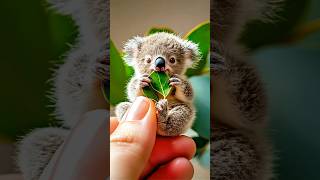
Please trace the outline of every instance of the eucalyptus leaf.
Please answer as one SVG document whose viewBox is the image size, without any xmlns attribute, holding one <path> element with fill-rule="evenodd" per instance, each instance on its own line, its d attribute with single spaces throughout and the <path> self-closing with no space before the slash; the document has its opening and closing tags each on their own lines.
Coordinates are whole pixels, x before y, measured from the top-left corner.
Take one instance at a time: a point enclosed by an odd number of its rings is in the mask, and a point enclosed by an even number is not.
<svg viewBox="0 0 320 180">
<path fill-rule="evenodd" d="M 210 49 L 210 24 L 208 21 L 197 26 L 188 33 L 185 37 L 185 39 L 187 39 L 193 42 L 198 44 L 201 55 L 201 59 L 200 60 L 195 68 L 191 68 L 187 70 L 186 75 L 190 77 L 190 76 L 199 75 L 201 74 L 202 70 L 206 65 L 207 63 L 207 59 Z"/>
<path fill-rule="evenodd" d="M 149 35 L 160 32 L 165 32 L 169 33 L 176 34 L 172 29 L 165 27 L 154 27 L 150 29 L 147 33 L 147 35 Z"/>
<path fill-rule="evenodd" d="M 115 105 L 121 102 L 126 101 L 126 98 L 125 91 L 128 80 L 126 69 L 124 61 L 119 52 L 112 41 L 110 41 L 110 91 L 110 104 Z"/>
<path fill-rule="evenodd" d="M 196 144 L 196 154 L 195 156 L 199 155 L 200 154 L 201 154 L 205 147 L 209 142 L 209 140 L 205 138 L 201 137 L 194 137 L 192 138 Z"/>
<path fill-rule="evenodd" d="M 249 50 L 258 50 L 259 48 L 269 46 L 275 44 L 281 44 L 285 43 L 285 45 L 291 42 L 295 42 L 295 38 L 297 38 L 295 31 L 300 25 L 302 20 L 307 17 L 306 10 L 311 7 L 310 4 L 311 0 L 307 0 L 293 1 L 288 0 L 284 1 L 281 1 L 280 6 L 276 12 L 276 17 L 272 23 L 267 23 L 259 21 L 253 21 L 248 24 L 245 28 L 240 37 L 239 41 L 246 46 Z"/>
<path fill-rule="evenodd" d="M 149 87 L 144 87 L 143 90 L 144 96 L 145 96 L 153 100 L 158 101 L 159 99 L 157 95 L 157 93 L 152 87 L 148 86 Z"/>
<path fill-rule="evenodd" d="M 109 104 L 110 98 L 110 83 L 108 82 L 105 83 L 104 82 L 102 86 L 101 84 L 101 90 L 104 98 Z"/>
<path fill-rule="evenodd" d="M 211 167 L 210 166 L 210 147 L 208 144 L 208 147 L 207 145 L 201 155 L 198 155 L 198 162 L 203 166 L 207 168 Z"/>
<path fill-rule="evenodd" d="M 157 72 L 155 71 L 150 74 L 151 82 L 151 84 L 152 88 L 163 96 L 163 98 L 166 98 L 170 93 L 172 88 L 171 87 L 169 84 L 169 76 L 164 72 Z"/>
</svg>

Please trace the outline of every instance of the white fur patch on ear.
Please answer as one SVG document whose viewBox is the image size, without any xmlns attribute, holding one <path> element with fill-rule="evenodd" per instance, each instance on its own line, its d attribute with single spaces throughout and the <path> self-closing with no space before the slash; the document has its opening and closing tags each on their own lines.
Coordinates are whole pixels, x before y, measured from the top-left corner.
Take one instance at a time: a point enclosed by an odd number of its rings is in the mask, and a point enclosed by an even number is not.
<svg viewBox="0 0 320 180">
<path fill-rule="evenodd" d="M 201 57 L 201 55 L 199 49 L 198 44 L 192 42 L 188 40 L 183 40 L 182 44 L 184 48 L 185 53 L 186 65 L 188 68 L 193 67 L 195 67 L 199 61 Z"/>
<path fill-rule="evenodd" d="M 142 43 L 146 40 L 143 37 L 137 36 L 127 41 L 124 46 L 124 50 L 123 50 L 125 54 L 124 58 L 126 63 L 131 66 L 135 65 L 134 64 L 134 61 L 137 56 L 138 53 L 141 48 Z"/>
</svg>

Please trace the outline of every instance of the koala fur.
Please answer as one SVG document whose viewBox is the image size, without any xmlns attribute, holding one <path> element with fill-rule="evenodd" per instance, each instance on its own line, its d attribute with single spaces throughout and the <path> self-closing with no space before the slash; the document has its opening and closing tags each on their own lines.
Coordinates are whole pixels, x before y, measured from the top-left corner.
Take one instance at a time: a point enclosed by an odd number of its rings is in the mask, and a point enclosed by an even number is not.
<svg viewBox="0 0 320 180">
<path fill-rule="evenodd" d="M 135 37 L 131 39 L 125 44 L 124 51 L 126 55 L 125 58 L 126 63 L 133 67 L 135 71 L 134 77 L 129 81 L 127 88 L 127 94 L 130 101 L 121 103 L 116 107 L 116 115 L 121 119 L 136 97 L 143 95 L 142 88 L 148 86 L 151 80 L 148 77 L 151 72 L 156 70 L 155 64 L 157 57 L 163 57 L 165 60 L 165 68 L 170 78 L 168 83 L 174 88 L 174 92 L 165 99 L 161 99 L 155 104 L 158 112 L 158 129 L 157 134 L 165 136 L 175 136 L 181 134 L 191 127 L 195 117 L 195 111 L 192 103 L 193 97 L 193 92 L 192 87 L 184 75 L 186 70 L 198 62 L 200 54 L 199 55 L 198 45 L 187 40 L 184 40 L 173 34 L 161 32 L 144 37 Z M 174 63 L 170 62 L 173 57 Z"/>
<path fill-rule="evenodd" d="M 254 18 L 265 21 L 269 21 L 278 0 L 211 0 L 211 26 L 212 30 L 211 53 L 212 91 L 211 98 L 212 105 L 211 162 L 211 179 L 220 180 L 267 180 L 273 178 L 272 167 L 272 148 L 265 134 L 266 128 L 266 103 L 264 89 L 255 71 L 254 67 L 248 64 L 248 56 L 236 41 L 246 23 Z M 64 64 L 59 67 L 54 77 L 55 88 L 53 92 L 57 117 L 63 120 L 64 128 L 46 128 L 35 130 L 26 136 L 18 145 L 18 154 L 17 163 L 25 180 L 37 180 L 54 153 L 62 143 L 81 115 L 88 110 L 107 107 L 98 88 L 101 82 L 107 83 L 109 79 L 108 75 L 109 63 L 108 55 L 109 29 L 109 0 L 49 0 L 53 7 L 63 14 L 72 15 L 78 26 L 80 34 L 77 45 L 66 55 Z M 143 41 L 144 37 L 132 40 L 133 45 L 137 41 Z M 181 104 L 188 104 L 187 100 Z M 125 59 L 130 61 L 130 56 Z"/>
<path fill-rule="evenodd" d="M 63 142 L 82 115 L 90 110 L 99 109 L 107 109 L 107 104 L 104 99 L 101 88 L 109 79 L 108 73 L 109 67 L 109 49 L 108 45 L 109 39 L 109 0 L 49 0 L 53 8 L 61 13 L 72 16 L 78 26 L 79 32 L 77 43 L 65 56 L 64 62 L 56 71 L 53 78 L 54 86 L 52 94 L 56 110 L 55 114 L 57 118 L 62 120 L 63 127 L 51 127 L 35 130 L 28 134 L 18 145 L 17 164 L 25 180 L 38 180 L 41 174 L 55 152 Z"/>
<path fill-rule="evenodd" d="M 211 0 L 211 25 L 213 37 L 211 37 L 211 96 L 212 108 L 211 115 L 212 119 L 211 148 L 211 179 L 218 180 L 268 180 L 274 177 L 272 170 L 273 160 L 272 147 L 268 140 L 266 133 L 266 97 L 263 86 L 256 72 L 254 66 L 250 65 L 250 58 L 237 41 L 242 30 L 249 21 L 254 20 L 271 21 L 270 19 L 274 13 L 277 2 L 272 0 Z"/>
</svg>

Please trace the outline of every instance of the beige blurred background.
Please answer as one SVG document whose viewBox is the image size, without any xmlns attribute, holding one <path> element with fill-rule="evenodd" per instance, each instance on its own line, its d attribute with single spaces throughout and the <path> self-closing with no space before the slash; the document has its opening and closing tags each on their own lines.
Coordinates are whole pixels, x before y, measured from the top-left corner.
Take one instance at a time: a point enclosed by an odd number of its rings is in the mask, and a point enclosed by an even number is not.
<svg viewBox="0 0 320 180">
<path fill-rule="evenodd" d="M 172 29 L 177 33 L 181 35 L 184 35 L 197 25 L 210 19 L 210 0 L 110 0 L 110 32 L 111 38 L 116 45 L 118 49 L 122 49 L 124 42 L 136 35 L 144 35 L 152 27 L 168 27 Z M 210 173 L 209 169 L 202 167 L 195 159 L 191 161 L 194 165 L 195 173 L 193 179 L 209 179 Z"/>
<path fill-rule="evenodd" d="M 179 34 L 184 35 L 197 25 L 210 19 L 210 0 L 110 0 L 110 28 L 111 38 L 116 44 L 117 48 L 121 49 L 125 41 L 134 36 L 139 35 L 143 35 L 152 27 L 156 26 L 165 27 L 169 27 Z"/>
</svg>

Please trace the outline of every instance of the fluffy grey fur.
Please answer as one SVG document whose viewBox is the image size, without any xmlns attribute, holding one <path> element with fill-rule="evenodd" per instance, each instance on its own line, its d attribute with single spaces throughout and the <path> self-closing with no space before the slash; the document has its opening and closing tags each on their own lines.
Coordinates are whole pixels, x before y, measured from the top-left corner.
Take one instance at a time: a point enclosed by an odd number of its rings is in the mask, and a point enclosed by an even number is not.
<svg viewBox="0 0 320 180">
<path fill-rule="evenodd" d="M 108 72 L 109 66 L 108 46 L 109 38 L 109 4 L 109 0 L 50 0 L 52 7 L 61 12 L 72 16 L 78 26 L 80 35 L 76 44 L 71 51 L 66 54 L 64 59 L 65 63 L 58 68 L 53 77 L 54 82 L 53 99 L 55 99 L 56 117 L 62 120 L 64 128 L 45 128 L 33 131 L 24 138 L 18 145 L 19 149 L 17 162 L 23 176 L 27 180 L 34 180 L 38 179 L 43 170 L 50 160 L 54 153 L 63 142 L 69 132 L 74 126 L 83 114 L 91 110 L 98 109 L 106 109 L 107 105 L 103 97 L 101 90 L 101 86 L 109 80 Z"/>
<path fill-rule="evenodd" d="M 267 140 L 266 131 L 266 98 L 263 86 L 253 66 L 249 64 L 249 57 L 237 43 L 237 39 L 245 25 L 251 20 L 256 19 L 267 21 L 269 17 L 273 14 L 273 8 L 275 5 L 275 1 L 269 0 L 241 0 L 237 1 L 229 0 L 211 0 L 211 18 L 213 35 L 211 45 L 212 100 L 213 104 L 212 109 L 212 117 L 211 154 L 211 179 L 220 180 L 265 180 L 272 179 L 273 175 L 272 170 L 272 147 Z"/>
<path fill-rule="evenodd" d="M 58 128 L 44 128 L 35 130 L 26 136 L 23 140 L 19 145 L 20 152 L 19 152 L 17 160 L 18 160 L 18 164 L 20 169 L 23 174 L 24 179 L 29 180 L 38 180 L 41 174 L 55 152 L 64 141 L 68 134 L 69 130 Z"/>
<path fill-rule="evenodd" d="M 192 103 L 193 99 L 193 92 L 192 87 L 184 75 L 186 69 L 193 66 L 199 59 L 199 54 L 198 45 L 187 40 L 184 40 L 175 35 L 167 33 L 158 33 L 143 37 L 135 37 L 129 40 L 125 45 L 124 50 L 126 53 L 125 61 L 135 69 L 135 74 L 128 84 L 127 88 L 127 92 L 130 102 L 133 102 L 137 96 L 143 95 L 142 88 L 148 86 L 150 82 L 149 75 L 155 68 L 155 59 L 160 56 L 164 58 L 166 62 L 166 67 L 170 78 L 168 83 L 174 88 L 174 92 L 165 99 L 161 99 L 155 104 L 158 112 L 158 129 L 157 134 L 165 136 L 175 136 L 181 134 L 191 127 L 195 117 L 195 111 Z M 126 111 L 130 106 L 129 101 L 124 103 L 120 103 L 116 108 L 116 115 L 121 119 Z M 176 59 L 175 63 L 170 63 L 169 59 L 173 57 Z M 148 59 L 150 62 L 146 63 Z"/>
<path fill-rule="evenodd" d="M 254 67 L 248 65 L 247 56 L 235 42 L 245 24 L 254 17 L 264 20 L 269 20 L 275 0 L 211 0 L 211 17 L 213 38 L 211 52 L 212 88 L 213 105 L 212 118 L 213 133 L 211 139 L 211 169 L 212 179 L 241 180 L 248 180 L 252 179 L 265 180 L 272 178 L 272 154 L 271 147 L 266 139 L 265 132 L 266 120 L 265 116 L 266 106 L 265 97 L 261 83 L 255 72 Z M 64 123 L 67 128 L 72 128 L 82 114 L 91 109 L 106 107 L 104 103 L 98 88 L 101 81 L 108 81 L 110 77 L 106 76 L 109 64 L 108 55 L 109 30 L 108 25 L 109 0 L 50 0 L 54 8 L 65 14 L 71 14 L 79 27 L 80 34 L 77 45 L 66 55 L 65 64 L 60 67 L 55 76 L 55 85 L 54 94 L 57 110 L 56 114 Z M 69 131 L 61 128 L 45 128 L 40 130 L 35 130 L 24 138 L 19 144 L 18 165 L 25 179 L 30 180 L 38 179 L 43 170 L 55 151 L 63 142 Z M 189 59 L 193 59 L 193 53 L 189 50 Z M 159 106 L 165 107 L 166 102 L 160 102 Z M 192 94 L 189 88 L 187 95 Z M 184 105 L 180 108 L 189 108 Z"/>
</svg>

